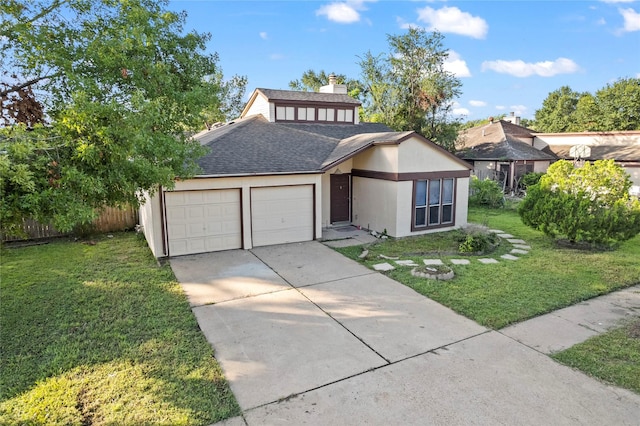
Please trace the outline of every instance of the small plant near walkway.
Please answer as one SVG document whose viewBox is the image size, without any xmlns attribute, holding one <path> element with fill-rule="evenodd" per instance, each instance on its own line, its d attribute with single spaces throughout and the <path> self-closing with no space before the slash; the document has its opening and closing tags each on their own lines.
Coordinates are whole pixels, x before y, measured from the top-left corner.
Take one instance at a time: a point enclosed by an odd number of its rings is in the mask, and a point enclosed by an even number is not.
<svg viewBox="0 0 640 426">
<path fill-rule="evenodd" d="M 551 356 L 561 363 L 585 372 L 590 375 L 609 383 L 626 388 L 640 394 L 640 317 L 626 324 L 626 325 L 603 334 L 593 337 L 586 341 Z"/>
<path fill-rule="evenodd" d="M 379 255 L 396 256 L 421 264 L 425 257 L 437 257 L 454 270 L 455 278 L 449 281 L 434 281 L 412 276 L 409 268 L 398 267 L 385 273 L 390 277 L 474 320 L 483 325 L 497 329 L 619 289 L 640 283 L 640 235 L 620 244 L 616 251 L 580 251 L 570 248 L 559 247 L 541 232 L 523 225 L 516 211 L 511 209 L 470 208 L 468 221 L 504 231 L 526 241 L 531 248 L 528 254 L 515 261 L 502 261 L 490 265 L 482 264 L 473 256 L 468 257 L 472 261 L 467 265 L 455 265 L 450 261 L 461 256 L 458 251 L 460 231 L 453 231 L 381 241 L 367 247 L 369 251 L 366 259 L 358 259 L 363 249 L 359 246 L 336 249 L 342 253 L 371 267 L 380 261 Z M 489 256 L 498 259 L 512 249 L 511 244 L 502 243 Z"/>
<path fill-rule="evenodd" d="M 500 238 L 494 233 L 489 231 L 487 227 L 475 224 L 471 224 L 458 231 L 459 233 L 458 242 L 459 240 L 458 252 L 462 254 L 485 254 L 494 251 L 500 242 Z"/>
<path fill-rule="evenodd" d="M 2 250 L 0 332 L 2 351 L 0 362 L 0 424 L 58 424 L 62 425 L 117 424 L 127 425 L 142 424 L 198 425 L 209 424 L 239 414 L 239 408 L 208 343 L 200 331 L 186 299 L 169 266 L 159 267 L 142 239 L 132 234 L 115 234 L 113 238 L 98 237 L 86 242 L 58 241 L 43 245 Z"/>
</svg>

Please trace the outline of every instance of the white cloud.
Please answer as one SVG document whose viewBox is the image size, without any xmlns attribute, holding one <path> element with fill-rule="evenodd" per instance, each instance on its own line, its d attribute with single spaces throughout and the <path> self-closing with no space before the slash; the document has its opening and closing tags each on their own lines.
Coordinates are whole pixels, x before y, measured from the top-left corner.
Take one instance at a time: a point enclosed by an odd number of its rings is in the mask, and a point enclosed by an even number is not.
<svg viewBox="0 0 640 426">
<path fill-rule="evenodd" d="M 455 115 L 461 115 L 468 116 L 469 114 L 470 113 L 468 109 L 463 107 L 459 107 L 461 108 L 454 108 L 451 112 Z"/>
<path fill-rule="evenodd" d="M 328 20 L 339 23 L 348 24 L 360 21 L 360 13 L 357 11 L 366 10 L 364 3 L 371 0 L 346 0 L 348 1 L 330 3 L 322 6 L 316 11 L 316 16 L 320 16 L 325 15 Z"/>
<path fill-rule="evenodd" d="M 452 50 L 449 50 L 449 55 L 447 59 L 443 64 L 444 70 L 448 71 L 452 73 L 457 77 L 470 77 L 471 74 L 466 63 L 458 53 Z"/>
<path fill-rule="evenodd" d="M 462 11 L 456 7 L 446 7 L 436 10 L 428 6 L 422 9 L 418 9 L 418 21 L 425 23 L 429 26 L 428 30 L 437 30 L 443 33 L 453 33 L 468 36 L 479 39 L 484 39 L 488 31 L 488 23 L 483 19 Z"/>
<path fill-rule="evenodd" d="M 476 100 L 470 100 L 468 104 L 474 107 L 483 107 L 487 105 L 488 104 L 484 101 Z"/>
<path fill-rule="evenodd" d="M 636 0 L 601 0 L 602 2 L 607 3 L 631 3 L 635 1 Z"/>
<path fill-rule="evenodd" d="M 268 57 L 272 60 L 281 60 L 285 58 L 286 57 L 282 54 L 277 53 L 273 54 L 272 54 Z"/>
<path fill-rule="evenodd" d="M 267 32 L 261 32 L 259 33 L 260 39 L 261 37 L 264 41 L 265 40 L 269 37 L 268 36 Z"/>
<path fill-rule="evenodd" d="M 623 17 L 624 21 L 624 26 L 622 31 L 627 32 L 640 31 L 640 14 L 631 8 L 626 9 L 619 9 L 619 11 Z"/>
<path fill-rule="evenodd" d="M 578 72 L 580 68 L 575 62 L 570 59 L 564 58 L 559 58 L 554 61 L 546 61 L 534 63 L 527 63 L 521 60 L 508 61 L 504 60 L 484 61 L 481 67 L 482 71 L 491 70 L 500 73 L 512 75 L 518 77 L 527 77 L 533 75 L 544 77 L 550 77 L 559 74 L 569 74 Z"/>
<path fill-rule="evenodd" d="M 501 105 L 496 105 L 495 109 L 496 107 L 496 109 L 502 111 L 500 110 L 505 110 L 506 108 L 505 106 Z"/>
</svg>

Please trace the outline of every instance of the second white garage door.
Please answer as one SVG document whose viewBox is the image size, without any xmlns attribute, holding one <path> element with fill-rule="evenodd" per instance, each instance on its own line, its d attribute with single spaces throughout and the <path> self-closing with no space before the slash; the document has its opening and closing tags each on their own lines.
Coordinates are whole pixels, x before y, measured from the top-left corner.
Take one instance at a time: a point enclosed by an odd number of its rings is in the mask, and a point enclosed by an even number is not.
<svg viewBox="0 0 640 426">
<path fill-rule="evenodd" d="M 174 256 L 240 248 L 242 247 L 240 189 L 226 189 L 220 190 L 185 191 L 166 192 L 165 197 L 167 220 L 167 230 L 170 256 Z"/>
<path fill-rule="evenodd" d="M 284 243 L 314 240 L 314 191 L 313 185 L 299 185 L 297 186 L 263 187 L 251 189 L 251 196 L 252 240 L 253 246 L 264 246 Z"/>
</svg>

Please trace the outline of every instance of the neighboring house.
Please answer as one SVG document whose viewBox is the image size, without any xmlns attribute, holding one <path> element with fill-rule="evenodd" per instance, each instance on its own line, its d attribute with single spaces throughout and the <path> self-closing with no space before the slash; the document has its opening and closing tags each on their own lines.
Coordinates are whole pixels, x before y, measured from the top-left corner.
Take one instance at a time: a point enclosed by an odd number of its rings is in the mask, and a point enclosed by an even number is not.
<svg viewBox="0 0 640 426">
<path fill-rule="evenodd" d="M 618 131 L 614 132 L 591 132 L 569 133 L 535 133 L 534 145 L 539 149 L 552 151 L 558 158 L 576 161 L 591 161 L 607 159 L 612 159 L 626 169 L 631 178 L 633 185 L 640 186 L 640 131 Z"/>
<path fill-rule="evenodd" d="M 519 118 L 512 114 L 504 119 L 460 132 L 457 142 L 457 156 L 471 163 L 474 168 L 473 173 L 481 179 L 490 178 L 499 181 L 505 191 L 510 191 L 516 188 L 521 176 L 529 172 L 545 172 L 550 164 L 559 159 L 571 160 L 576 162 L 606 159 L 613 159 L 628 171 L 634 186 L 640 186 L 640 131 L 592 132 L 566 133 L 539 133 L 519 125 Z"/>
<path fill-rule="evenodd" d="M 456 144 L 457 148 L 457 156 L 473 165 L 473 173 L 480 179 L 490 178 L 499 182 L 505 192 L 513 191 L 517 188 L 520 178 L 525 174 L 531 172 L 544 172 L 553 161 L 557 160 L 556 156 L 547 150 L 541 150 L 534 145 L 534 132 L 513 122 L 505 120 L 493 121 L 491 118 L 488 124 L 461 131 Z"/>
<path fill-rule="evenodd" d="M 320 93 L 259 89 L 255 90 L 239 119 L 193 136 L 202 144 L 210 148 L 210 152 L 198 161 L 203 173 L 188 180 L 178 180 L 173 191 L 161 189 L 140 208 L 140 221 L 152 251 L 156 257 L 171 256 L 321 239 L 323 228 L 349 224 L 399 237 L 456 228 L 466 224 L 470 165 L 414 132 L 393 132 L 382 124 L 358 122 L 359 102 L 347 95 L 346 86 L 331 81 Z"/>
</svg>

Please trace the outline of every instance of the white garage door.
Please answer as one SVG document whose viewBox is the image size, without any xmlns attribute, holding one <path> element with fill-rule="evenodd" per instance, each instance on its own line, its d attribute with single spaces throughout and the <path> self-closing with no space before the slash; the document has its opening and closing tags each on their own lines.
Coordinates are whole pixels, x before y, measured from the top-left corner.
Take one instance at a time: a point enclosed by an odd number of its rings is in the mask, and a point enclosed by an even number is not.
<svg viewBox="0 0 640 426">
<path fill-rule="evenodd" d="M 262 246 L 292 242 L 306 241 L 313 240 L 314 234 L 314 193 L 312 185 L 301 185 L 297 186 L 290 186 L 255 188 L 251 188 L 252 246 Z"/>
<path fill-rule="evenodd" d="M 242 246 L 241 232 L 240 189 L 226 189 L 224 190 L 187 191 L 166 192 L 165 197 L 168 241 L 169 245 L 169 255 L 173 256 L 241 248 Z"/>
</svg>

